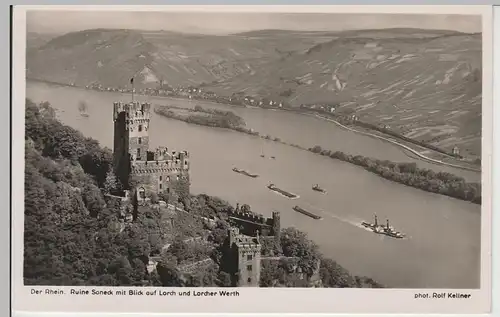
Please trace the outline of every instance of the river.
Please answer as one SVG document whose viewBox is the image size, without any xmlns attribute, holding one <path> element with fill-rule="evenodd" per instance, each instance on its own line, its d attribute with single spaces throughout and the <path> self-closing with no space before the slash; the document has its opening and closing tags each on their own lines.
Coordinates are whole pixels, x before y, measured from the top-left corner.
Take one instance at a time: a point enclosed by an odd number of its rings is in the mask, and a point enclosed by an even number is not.
<svg viewBox="0 0 500 317">
<path fill-rule="evenodd" d="M 412 188 L 386 180 L 359 167 L 284 145 L 232 131 L 193 125 L 159 116 L 152 112 L 150 131 L 150 143 L 153 148 L 163 144 L 171 150 L 185 150 L 190 151 L 192 192 L 218 196 L 232 203 L 249 204 L 253 211 L 269 216 L 273 210 L 281 211 L 282 227 L 294 226 L 303 231 L 320 246 L 321 251 L 355 274 L 368 276 L 390 287 L 405 288 L 479 288 L 480 275 L 481 209 L 478 205 Z M 153 104 L 170 104 L 180 106 L 208 105 L 221 109 L 231 109 L 247 121 L 247 126 L 289 142 L 309 147 L 317 144 L 332 150 L 401 162 L 417 161 L 419 166 L 452 172 L 476 182 L 481 176 L 477 173 L 432 164 L 408 157 L 401 149 L 379 140 L 349 132 L 322 120 L 292 113 L 259 109 L 237 108 L 196 101 L 176 100 L 156 97 L 136 96 L 136 99 L 147 100 Z M 128 101 L 132 96 L 50 85 L 37 82 L 28 82 L 26 96 L 36 102 L 49 101 L 58 112 L 61 121 L 100 141 L 102 145 L 111 147 L 113 135 L 112 107 L 113 101 Z M 361 228 L 358 222 L 372 219 L 375 212 L 383 222 L 387 216 L 395 228 L 407 234 L 409 239 L 399 240 L 376 235 Z M 271 182 L 284 189 L 300 195 L 299 199 L 289 200 L 268 190 L 265 186 Z M 314 220 L 292 211 L 295 204 L 323 216 L 324 220 Z M 230 169 L 235 166 L 262 175 L 254 179 L 235 173 Z M 89 118 L 79 116 L 78 104 L 82 101 L 87 102 Z M 329 192 L 325 195 L 312 191 L 311 186 L 318 183 Z M 267 156 L 276 156 L 275 160 L 259 157 L 262 152 Z"/>
</svg>

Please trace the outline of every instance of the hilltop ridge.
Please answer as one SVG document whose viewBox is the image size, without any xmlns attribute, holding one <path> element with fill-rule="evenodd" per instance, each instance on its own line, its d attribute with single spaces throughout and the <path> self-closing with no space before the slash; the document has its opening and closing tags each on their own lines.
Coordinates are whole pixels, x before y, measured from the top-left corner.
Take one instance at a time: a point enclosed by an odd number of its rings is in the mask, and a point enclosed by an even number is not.
<svg viewBox="0 0 500 317">
<path fill-rule="evenodd" d="M 136 87 L 158 87 L 161 82 L 172 86 L 201 86 L 220 95 L 240 93 L 261 99 L 265 98 L 282 101 L 293 106 L 304 104 L 333 104 L 337 111 L 343 113 L 356 113 L 361 120 L 386 126 L 406 136 L 447 148 L 457 145 L 474 155 L 480 155 L 482 78 L 482 34 L 470 34 L 453 31 L 414 29 L 353 30 L 340 32 L 267 30 L 244 32 L 225 36 L 217 35 L 184 34 L 166 31 L 152 31 L 96 29 L 69 33 L 52 39 L 27 53 L 27 78 L 85 87 L 96 83 L 106 87 L 128 87 L 130 78 L 134 75 Z"/>
<path fill-rule="evenodd" d="M 432 29 L 414 28 L 382 28 L 380 29 L 362 29 L 329 31 L 331 30 L 316 31 L 290 30 L 282 29 L 268 29 L 256 30 L 234 33 L 232 35 L 245 36 L 271 36 L 292 34 L 290 35 L 305 34 L 309 35 L 313 34 L 317 35 L 344 36 L 350 36 L 360 34 L 381 34 L 386 33 L 387 35 L 399 37 L 409 37 L 422 36 L 435 37 L 443 35 L 462 34 L 468 34 L 462 32 L 451 30 Z"/>
</svg>

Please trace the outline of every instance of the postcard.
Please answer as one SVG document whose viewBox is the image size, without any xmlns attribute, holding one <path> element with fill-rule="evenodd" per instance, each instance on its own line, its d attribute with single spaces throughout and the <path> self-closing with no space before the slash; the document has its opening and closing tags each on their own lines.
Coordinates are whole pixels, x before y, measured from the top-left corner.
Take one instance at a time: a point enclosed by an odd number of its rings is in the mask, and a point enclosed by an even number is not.
<svg viewBox="0 0 500 317">
<path fill-rule="evenodd" d="M 15 6 L 13 20 L 13 246 L 12 273 L 14 310 L 26 312 L 217 313 L 488 313 L 491 303 L 492 8 L 486 6 L 95 6 Z"/>
</svg>

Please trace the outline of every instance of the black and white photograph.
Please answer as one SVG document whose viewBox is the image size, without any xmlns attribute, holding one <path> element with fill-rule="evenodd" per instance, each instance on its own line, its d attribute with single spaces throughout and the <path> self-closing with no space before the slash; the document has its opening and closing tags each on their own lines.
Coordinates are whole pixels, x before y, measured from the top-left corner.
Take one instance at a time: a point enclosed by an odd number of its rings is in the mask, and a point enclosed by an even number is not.
<svg viewBox="0 0 500 317">
<path fill-rule="evenodd" d="M 24 287 L 68 287 L 75 296 L 90 286 L 105 293 L 109 287 L 133 289 L 158 288 L 163 291 L 214 287 L 228 294 L 246 288 L 422 289 L 421 297 L 468 296 L 464 290 L 478 290 L 484 287 L 485 236 L 484 190 L 483 119 L 484 100 L 483 15 L 476 13 L 410 13 L 234 11 L 100 10 L 97 5 L 91 9 L 27 9 L 25 15 L 24 103 L 15 106 L 24 109 L 24 195 L 15 212 L 22 233 L 22 264 L 19 269 Z"/>
</svg>

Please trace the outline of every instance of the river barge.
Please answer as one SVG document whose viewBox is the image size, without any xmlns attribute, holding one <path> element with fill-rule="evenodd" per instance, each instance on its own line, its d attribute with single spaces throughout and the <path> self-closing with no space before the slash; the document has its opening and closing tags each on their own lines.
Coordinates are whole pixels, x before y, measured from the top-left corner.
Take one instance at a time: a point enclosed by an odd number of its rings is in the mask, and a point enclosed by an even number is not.
<svg viewBox="0 0 500 317">
<path fill-rule="evenodd" d="M 326 190 L 325 190 L 322 188 L 317 184 L 313 186 L 312 189 L 312 190 L 322 193 L 326 194 Z"/>
<path fill-rule="evenodd" d="M 405 238 L 405 234 L 401 232 L 395 230 L 394 227 L 390 226 L 388 218 L 386 221 L 386 226 L 378 224 L 378 219 L 376 215 L 374 217 L 374 223 L 371 223 L 363 221 L 361 224 L 366 228 L 377 234 L 379 234 L 387 236 L 394 238 L 399 239 Z"/>
<path fill-rule="evenodd" d="M 322 219 L 322 217 L 314 214 L 298 206 L 294 206 L 293 208 L 295 211 L 310 217 L 316 220 L 318 220 Z"/>
<path fill-rule="evenodd" d="M 260 175 L 257 174 L 254 174 L 241 169 L 239 169 L 235 167 L 235 168 L 231 169 L 235 172 L 252 178 L 256 178 Z"/>
<path fill-rule="evenodd" d="M 299 198 L 299 196 L 295 194 L 281 189 L 277 187 L 273 184 L 269 184 L 267 187 L 267 188 L 280 194 L 290 199 L 294 199 Z"/>
</svg>

